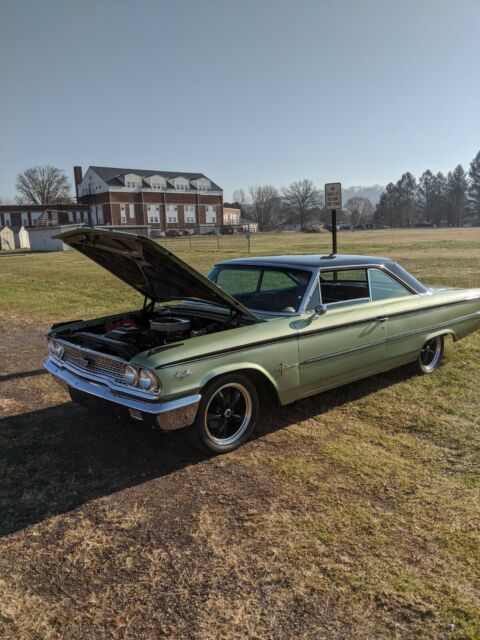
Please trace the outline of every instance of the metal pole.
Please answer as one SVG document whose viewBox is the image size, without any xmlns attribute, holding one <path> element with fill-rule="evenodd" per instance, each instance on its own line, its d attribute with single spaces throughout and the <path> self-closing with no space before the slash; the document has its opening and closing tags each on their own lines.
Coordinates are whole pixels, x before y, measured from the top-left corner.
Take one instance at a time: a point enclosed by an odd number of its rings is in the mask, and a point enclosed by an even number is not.
<svg viewBox="0 0 480 640">
<path fill-rule="evenodd" d="M 334 208 L 332 211 L 332 255 L 336 255 L 337 251 L 337 226 L 336 211 Z"/>
</svg>

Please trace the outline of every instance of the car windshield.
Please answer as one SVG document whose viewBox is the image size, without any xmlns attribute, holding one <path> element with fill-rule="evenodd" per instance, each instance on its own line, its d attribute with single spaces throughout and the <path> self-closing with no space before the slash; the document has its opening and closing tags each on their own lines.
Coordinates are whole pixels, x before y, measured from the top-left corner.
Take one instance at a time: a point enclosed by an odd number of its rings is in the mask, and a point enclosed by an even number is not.
<svg viewBox="0 0 480 640">
<path fill-rule="evenodd" d="M 218 265 L 208 276 L 210 280 L 214 282 L 249 309 L 253 311 L 260 311 L 270 313 L 296 313 L 299 308 L 312 275 L 310 271 L 284 267 L 232 265 Z"/>
</svg>

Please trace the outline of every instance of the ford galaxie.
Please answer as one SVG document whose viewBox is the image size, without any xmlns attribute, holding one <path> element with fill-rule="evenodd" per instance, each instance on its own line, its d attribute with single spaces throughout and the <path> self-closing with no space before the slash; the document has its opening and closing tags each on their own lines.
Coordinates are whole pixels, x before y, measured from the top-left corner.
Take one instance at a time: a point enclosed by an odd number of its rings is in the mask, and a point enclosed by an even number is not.
<svg viewBox="0 0 480 640">
<path fill-rule="evenodd" d="M 68 388 L 72 399 L 93 408 L 99 407 L 170 430 L 183 428 L 196 445 L 211 452 L 229 452 L 246 441 L 253 432 L 262 400 L 269 393 L 280 405 L 412 362 L 421 374 L 430 374 L 439 367 L 446 335 L 458 340 L 480 327 L 480 289 L 460 289 L 425 286 L 403 268 L 388 258 L 348 255 L 290 255 L 235 259 L 217 264 L 206 278 L 152 239 L 127 233 L 90 229 L 76 229 L 58 237 L 137 290 L 143 297 L 143 306 L 132 312 L 89 320 L 56 324 L 48 333 L 48 356 L 44 367 Z"/>
</svg>

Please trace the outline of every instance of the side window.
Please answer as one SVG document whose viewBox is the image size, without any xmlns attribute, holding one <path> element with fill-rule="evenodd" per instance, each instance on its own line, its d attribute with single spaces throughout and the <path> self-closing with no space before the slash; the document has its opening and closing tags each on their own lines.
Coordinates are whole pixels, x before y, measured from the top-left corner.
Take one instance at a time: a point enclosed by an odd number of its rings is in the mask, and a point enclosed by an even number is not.
<svg viewBox="0 0 480 640">
<path fill-rule="evenodd" d="M 393 278 L 384 272 L 378 269 L 373 268 L 368 271 L 369 273 L 372 300 L 375 301 L 391 298 L 402 297 L 412 295 L 411 292 Z"/>
<path fill-rule="evenodd" d="M 307 309 L 308 311 L 312 311 L 314 310 L 316 306 L 320 305 L 320 295 L 319 284 L 318 279 L 310 297 L 309 301 L 307 305 Z"/>
<path fill-rule="evenodd" d="M 320 283 L 322 298 L 322 302 L 325 304 L 362 302 L 370 299 L 369 287 L 367 273 L 367 269 L 343 269 L 345 270 L 322 271 L 320 275 Z"/>
</svg>

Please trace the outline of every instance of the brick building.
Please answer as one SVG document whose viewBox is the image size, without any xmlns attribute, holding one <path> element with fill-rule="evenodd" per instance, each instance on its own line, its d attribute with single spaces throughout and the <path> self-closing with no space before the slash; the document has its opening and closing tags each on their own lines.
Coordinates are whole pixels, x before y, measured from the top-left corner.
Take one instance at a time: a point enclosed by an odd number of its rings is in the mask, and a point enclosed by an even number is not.
<svg viewBox="0 0 480 640">
<path fill-rule="evenodd" d="M 90 224 L 134 225 L 143 224 L 159 230 L 182 229 L 205 233 L 214 227 L 223 225 L 223 190 L 203 174 L 197 173 L 173 172 L 90 166 L 83 177 L 81 167 L 77 166 L 73 168 L 78 202 L 89 207 Z"/>
<path fill-rule="evenodd" d="M 77 204 L 68 203 L 64 204 L 38 205 L 31 204 L 21 205 L 0 205 L 0 227 L 4 226 L 17 227 L 30 227 L 47 224 L 83 224 L 90 224 L 89 207 L 83 204 Z"/>
</svg>

